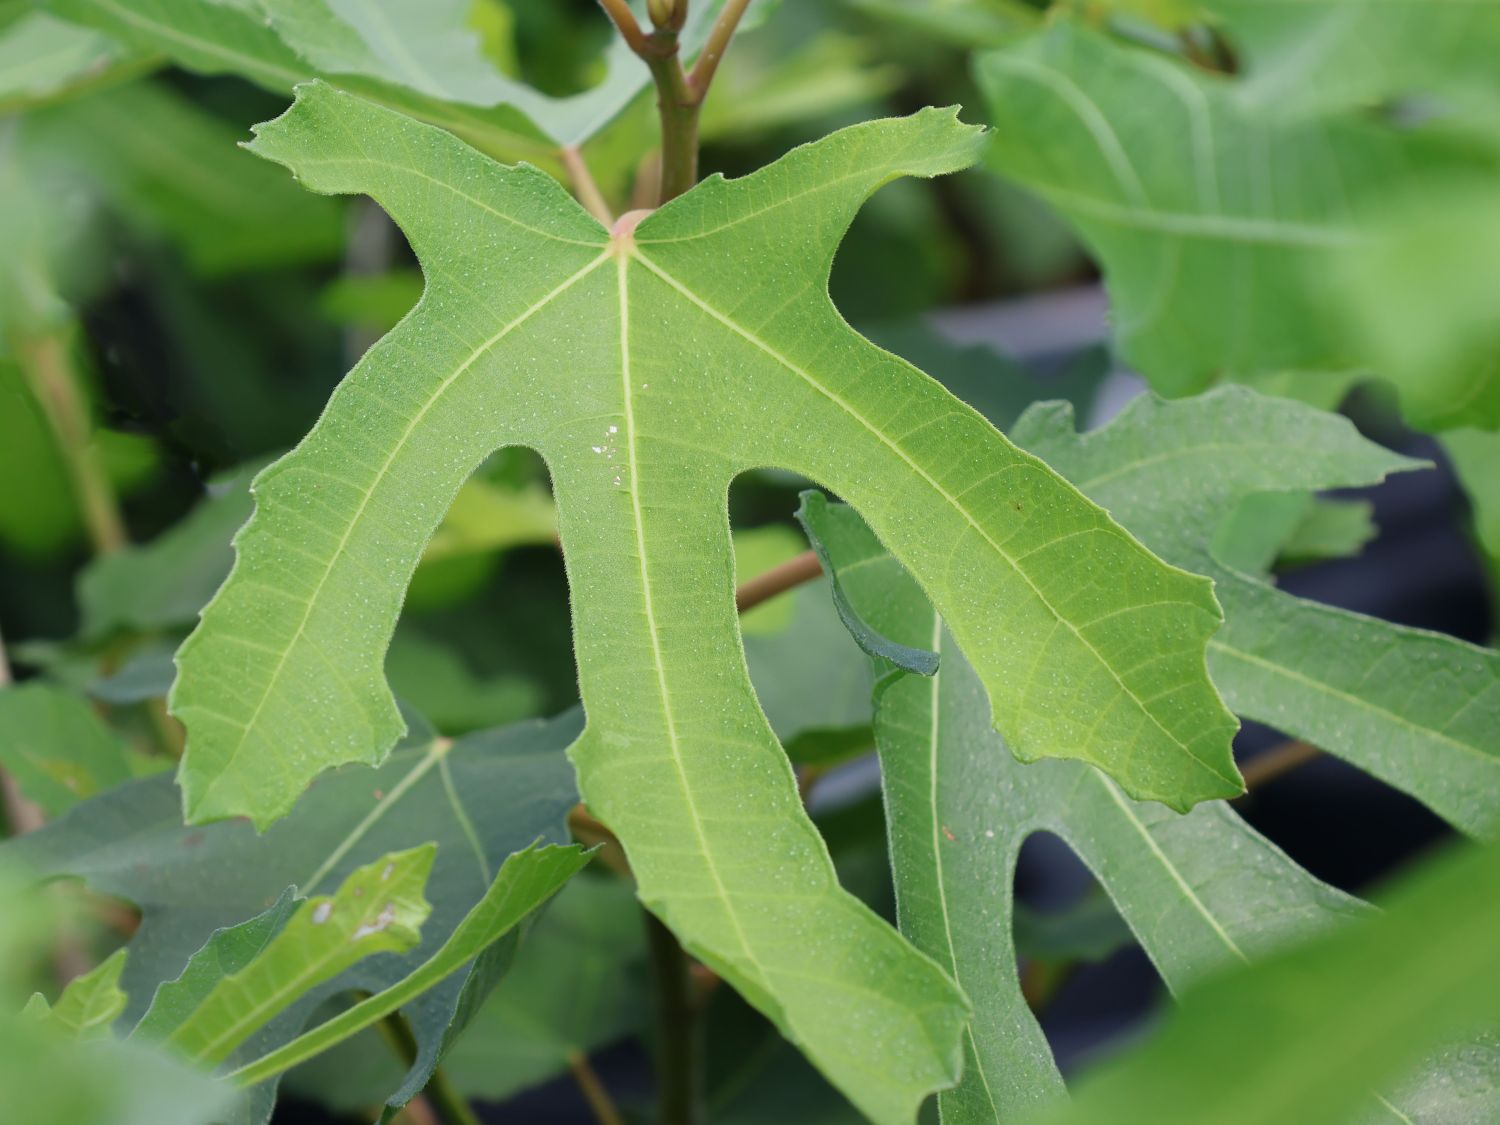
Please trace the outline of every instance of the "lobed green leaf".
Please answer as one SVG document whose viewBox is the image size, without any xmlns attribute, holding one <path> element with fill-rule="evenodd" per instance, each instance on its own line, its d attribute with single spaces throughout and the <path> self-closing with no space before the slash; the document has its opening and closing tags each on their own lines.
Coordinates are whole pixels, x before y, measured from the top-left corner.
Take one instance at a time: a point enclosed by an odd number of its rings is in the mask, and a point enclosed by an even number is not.
<svg viewBox="0 0 1500 1125">
<path fill-rule="evenodd" d="M 262 1082 L 379 1022 L 477 957 L 536 910 L 588 862 L 592 854 L 576 846 L 534 846 L 507 857 L 490 889 L 436 952 L 409 975 L 376 995 L 365 999 L 267 1055 L 234 1071 L 230 1078 L 242 1086 Z"/>
<path fill-rule="evenodd" d="M 1024 767 L 1013 760 L 989 722 L 988 704 L 977 674 L 914 581 L 849 508 L 829 505 L 819 493 L 806 493 L 799 514 L 869 632 L 942 655 L 936 676 L 911 675 L 887 662 L 883 644 L 869 650 L 881 678 L 876 689 L 876 743 L 879 748 L 901 930 L 952 973 L 976 1006 L 966 1034 L 963 1078 L 937 1099 L 945 1120 L 1002 1122 L 1061 1096 L 1063 1086 L 1046 1040 L 1020 989 L 1015 943 L 1014 869 L 1022 842 L 1035 831 L 1052 831 L 1071 845 L 1100 881 L 1170 988 L 1176 991 L 1207 974 L 1250 959 L 1356 912 L 1358 903 L 1312 877 L 1220 803 L 1200 805 L 1184 816 L 1131 800 L 1103 772 L 1081 763 L 1040 762 Z"/>
<path fill-rule="evenodd" d="M 380 858 L 350 874 L 333 894 L 307 899 L 246 966 L 218 980 L 198 1006 L 164 1038 L 164 1044 L 198 1062 L 216 1065 L 284 1009 L 363 958 L 381 953 L 404 953 L 419 942 L 419 929 L 431 909 L 422 894 L 437 849 L 431 845 Z"/>
<path fill-rule="evenodd" d="M 972 649 L 1017 754 L 1080 756 L 1106 764 L 1131 791 L 1182 805 L 1240 789 L 1227 748 L 1233 724 L 1206 679 L 1202 653 L 1219 616 L 1207 583 L 1160 563 L 1095 507 L 927 378 L 853 334 L 827 300 L 826 279 L 835 246 L 864 196 L 897 175 L 936 175 L 972 161 L 980 136 L 942 110 L 846 129 L 740 181 L 709 180 L 644 220 L 610 234 L 535 170 L 499 167 L 445 134 L 321 85 L 306 86 L 287 116 L 260 128 L 254 150 L 290 166 L 314 191 L 371 193 L 403 228 L 422 263 L 428 286 L 420 305 L 355 368 L 306 442 L 256 480 L 257 514 L 238 537 L 236 569 L 181 652 L 174 706 L 191 731 L 182 784 L 191 817 L 279 816 L 318 770 L 344 760 L 378 760 L 401 727 L 379 666 L 407 581 L 427 539 L 468 473 L 498 445 L 532 444 L 550 465 L 574 600 L 576 650 L 589 726 L 572 752 L 586 801 L 625 843 L 645 901 L 703 958 L 770 1015 L 872 1118 L 905 1121 L 924 1092 L 951 1081 L 962 1001 L 944 976 L 840 889 L 746 676 L 734 615 L 725 493 L 738 472 L 770 463 L 808 474 L 848 495 L 926 585 Z M 732 391 L 704 380 L 711 371 L 735 372 Z M 858 962 L 827 953 L 860 948 Z"/>
<path fill-rule="evenodd" d="M 1233 710 L 1328 750 L 1409 793 L 1465 832 L 1488 839 L 1500 833 L 1500 749 L 1491 735 L 1500 719 L 1500 654 L 1449 637 L 1303 601 L 1220 564 L 1209 551 L 1220 516 L 1254 492 L 1361 486 L 1422 464 L 1388 452 L 1361 437 L 1348 421 L 1287 400 L 1265 398 L 1238 388 L 1225 388 L 1176 404 L 1142 397 L 1103 430 L 1077 435 L 1067 408 L 1036 407 L 1015 426 L 1014 439 L 1045 457 L 1165 557 L 1213 576 L 1226 614 L 1226 628 L 1210 641 L 1210 670 Z"/>
</svg>

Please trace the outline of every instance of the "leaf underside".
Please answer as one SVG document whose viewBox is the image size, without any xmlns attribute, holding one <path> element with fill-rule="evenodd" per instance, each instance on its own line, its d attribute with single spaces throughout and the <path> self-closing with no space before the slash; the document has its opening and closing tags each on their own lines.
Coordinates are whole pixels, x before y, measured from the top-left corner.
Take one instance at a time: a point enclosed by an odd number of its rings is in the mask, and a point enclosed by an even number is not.
<svg viewBox="0 0 1500 1125">
<path fill-rule="evenodd" d="M 885 639 L 870 650 L 879 674 L 876 722 L 902 931 L 952 973 L 976 1005 L 961 1084 L 939 1095 L 944 1114 L 961 1121 L 1007 1121 L 1030 1105 L 1059 1099 L 1063 1087 L 1044 1037 L 1020 990 L 1012 941 L 1014 864 L 1021 843 L 1032 831 L 1049 830 L 1067 841 L 1095 873 L 1174 993 L 1211 973 L 1243 964 L 1360 911 L 1358 902 L 1313 878 L 1225 806 L 1207 803 L 1182 818 L 1131 800 L 1100 771 L 1078 763 L 1044 762 L 1020 768 L 998 749 L 979 679 L 914 581 L 851 510 L 809 492 L 799 516 L 820 545 L 866 634 Z M 1265 491 L 1365 485 L 1417 464 L 1362 439 L 1346 420 L 1294 403 L 1230 387 L 1180 403 L 1141 398 L 1101 430 L 1078 435 L 1063 404 L 1036 406 L 1013 428 L 1014 439 L 1045 457 L 1165 557 L 1216 575 L 1228 621 L 1213 643 L 1212 671 L 1236 709 L 1315 742 L 1417 797 L 1462 829 L 1488 837 L 1500 831 L 1500 761 L 1492 734 L 1500 720 L 1500 656 L 1462 642 L 1302 601 L 1217 563 L 1208 550 L 1220 522 L 1245 498 Z M 936 677 L 902 674 L 888 661 L 890 641 L 941 652 Z M 1494 1067 L 1483 1047 L 1464 1045 L 1436 1064 L 1454 1076 Z M 1430 1079 L 1389 1093 L 1391 1105 L 1443 1103 L 1442 1083 Z M 1467 1079 L 1450 1101 L 1481 1098 L 1491 1082 Z M 1286 638 L 1312 634 L 1318 643 L 1288 647 Z"/>
<path fill-rule="evenodd" d="M 315 774 L 338 761 L 377 761 L 402 728 L 379 667 L 415 561 L 464 478 L 498 445 L 533 445 L 550 466 L 572 590 L 577 659 L 588 727 L 571 752 L 585 800 L 625 843 L 646 904 L 780 1026 L 875 1120 L 908 1120 L 925 1092 L 951 1082 L 964 1004 L 948 979 L 841 889 L 747 678 L 735 618 L 726 502 L 729 483 L 747 468 L 777 464 L 825 483 L 851 500 L 919 579 L 973 656 L 1016 754 L 1076 756 L 1102 764 L 1130 792 L 1181 807 L 1241 789 L 1227 747 L 1234 725 L 1206 678 L 1204 648 L 1220 617 L 1207 582 L 1160 563 L 1099 510 L 933 382 L 850 331 L 826 297 L 827 268 L 862 198 L 898 174 L 933 175 L 969 164 L 981 137 L 943 110 L 846 129 L 740 181 L 709 180 L 615 239 L 540 172 L 496 165 L 447 134 L 315 83 L 286 116 L 260 129 L 252 150 L 287 165 L 314 191 L 371 193 L 408 235 L 428 282 L 419 306 L 352 371 L 303 445 L 256 480 L 257 514 L 238 537 L 236 569 L 181 652 L 173 707 L 191 732 L 182 781 L 192 819 L 248 814 L 262 824 L 284 813 Z"/>
<path fill-rule="evenodd" d="M 952 974 L 974 1003 L 976 1015 L 965 1033 L 961 1083 L 938 1095 L 944 1120 L 1001 1123 L 1062 1097 L 1063 1083 L 1044 1035 L 1021 990 L 1014 935 L 1014 875 L 1021 844 L 1034 832 L 1047 830 L 1066 840 L 1097 877 L 1173 991 L 1213 971 L 1234 966 L 1358 911 L 1358 903 L 1308 874 L 1221 803 L 1201 804 L 1185 816 L 1129 799 L 1103 772 L 1082 763 L 1047 761 L 1024 766 L 1014 761 L 989 723 L 988 704 L 976 674 L 921 591 L 851 510 L 809 494 L 800 515 L 847 587 L 852 604 L 872 633 L 937 651 L 943 663 L 935 676 L 890 673 L 876 687 L 876 724 L 901 930 Z M 877 648 L 876 667 L 891 668 Z"/>
</svg>

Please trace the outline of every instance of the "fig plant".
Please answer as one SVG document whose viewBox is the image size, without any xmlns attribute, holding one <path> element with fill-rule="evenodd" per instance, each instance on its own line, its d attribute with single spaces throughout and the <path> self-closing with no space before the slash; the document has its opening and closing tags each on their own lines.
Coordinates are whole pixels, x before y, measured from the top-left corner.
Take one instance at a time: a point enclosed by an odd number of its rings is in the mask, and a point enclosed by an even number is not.
<svg viewBox="0 0 1500 1125">
<path fill-rule="evenodd" d="M 1296 596 L 1276 583 L 1295 559 L 1352 556 L 1374 533 L 1368 504 L 1335 494 L 1452 463 L 1474 505 L 1477 555 L 1492 557 L 1500 356 L 1492 266 L 1469 249 L 1500 244 L 1499 6 L 1259 3 L 599 0 L 597 6 L 427 0 L 20 0 L 0 6 L 1 370 L 10 400 L 0 543 L 33 559 L 87 540 L 66 639 L 28 624 L 0 666 L 0 757 L 11 837 L 0 849 L 9 1016 L 0 1017 L 0 1093 L 23 1121 L 269 1122 L 310 1101 L 327 1113 L 455 1124 L 565 1073 L 597 1121 L 758 1121 L 1490 1121 L 1500 1114 L 1500 920 L 1487 887 L 1500 872 L 1500 654 L 1466 640 Z M 1078 245 L 1101 271 L 1114 346 L 1150 387 L 1119 409 L 1097 356 L 1049 378 L 852 310 L 904 308 L 922 260 L 860 225 L 890 197 L 939 210 L 926 236 L 977 262 L 1044 225 L 1066 267 Z M 1349 762 L 1469 838 L 1369 903 L 1300 863 L 1242 814 L 1248 787 L 1322 755 Z M 1141 1044 L 1073 1078 L 1045 1016 L 1072 969 L 1137 944 L 1175 1007 Z M 1063 838 L 1103 888 L 1061 917 L 1036 916 L 1015 894 L 1023 843 L 1042 832 Z M 109 416 L 121 345 L 193 371 L 155 421 Z M 647 1048 L 655 1078 L 614 1089 L 590 1058 L 632 1041 Z M 162 476 L 200 480 L 204 463 L 227 469 L 185 515 Z M 1291 740 L 1248 758 L 1240 718 Z M 780 26 L 792 58 L 747 54 Z M 238 149 L 226 115 L 262 117 Z M 850 254 L 875 280 L 839 289 Z M 756 150 L 777 126 L 807 142 Z M 277 382 L 285 353 L 308 366 Z M 973 84 L 945 64 L 969 54 Z"/>
</svg>

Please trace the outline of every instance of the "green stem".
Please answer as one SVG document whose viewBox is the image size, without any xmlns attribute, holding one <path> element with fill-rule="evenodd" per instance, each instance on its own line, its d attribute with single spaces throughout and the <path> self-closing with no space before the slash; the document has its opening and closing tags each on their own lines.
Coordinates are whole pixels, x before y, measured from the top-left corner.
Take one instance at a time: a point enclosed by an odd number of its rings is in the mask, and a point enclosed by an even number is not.
<svg viewBox="0 0 1500 1125">
<path fill-rule="evenodd" d="M 457 1092 L 441 1067 L 436 1067 L 423 1091 L 423 1095 L 446 1125 L 483 1125 L 462 1096 Z M 380 1034 L 398 1057 L 409 1067 L 415 1062 L 418 1054 L 418 1046 L 412 1031 L 402 1015 L 398 1011 L 385 1017 L 377 1025 Z"/>
<path fill-rule="evenodd" d="M 83 519 L 95 551 L 103 555 L 126 546 L 127 538 L 118 502 L 94 442 L 90 414 L 73 358 L 71 331 L 61 330 L 21 339 L 16 354 L 29 389 L 46 418 L 60 452 Z"/>
<path fill-rule="evenodd" d="M 681 63 L 678 32 L 686 15 L 686 3 L 674 3 L 667 21 L 649 33 L 644 31 L 624 0 L 599 0 L 633 51 L 648 65 L 655 83 L 662 138 L 662 155 L 658 205 L 669 201 L 691 188 L 698 179 L 699 123 L 702 106 L 719 64 L 749 4 L 749 0 L 726 0 L 690 77 Z"/>
<path fill-rule="evenodd" d="M 569 1050 L 567 1057 L 569 1068 L 582 1094 L 600 1125 L 624 1125 L 624 1120 L 603 1084 L 591 1066 L 586 1055 L 576 1050 Z"/>
<path fill-rule="evenodd" d="M 6 831 L 12 836 L 20 836 L 41 826 L 44 819 L 39 808 L 25 797 L 9 774 L 0 769 L 0 800 L 3 804 Z M 11 673 L 2 638 L 0 638 L 0 689 L 7 687 L 11 681 Z"/>
<path fill-rule="evenodd" d="M 575 195 L 586 209 L 607 228 L 613 226 L 614 218 L 606 201 L 577 146 L 565 145 L 558 151 Z"/>
<path fill-rule="evenodd" d="M 724 5 L 694 66 L 687 83 L 700 102 L 706 95 L 718 67 L 751 0 L 726 0 Z"/>
<path fill-rule="evenodd" d="M 653 915 L 646 913 L 646 922 L 656 1001 L 658 1098 L 660 1125 L 697 1125 L 702 1119 L 702 1059 L 701 1030 L 688 957 L 672 932 Z"/>
<path fill-rule="evenodd" d="M 699 128 L 702 100 L 690 90 L 676 47 L 676 32 L 656 32 L 652 38 L 671 39 L 673 53 L 666 57 L 654 56 L 647 59 L 656 85 L 662 140 L 661 175 L 657 204 L 663 204 L 682 194 L 696 184 L 698 176 Z"/>
<path fill-rule="evenodd" d="M 454 1087 L 448 1075 L 441 1067 L 436 1067 L 425 1089 L 424 1093 L 442 1119 L 450 1125 L 483 1125 L 461 1093 Z"/>
</svg>

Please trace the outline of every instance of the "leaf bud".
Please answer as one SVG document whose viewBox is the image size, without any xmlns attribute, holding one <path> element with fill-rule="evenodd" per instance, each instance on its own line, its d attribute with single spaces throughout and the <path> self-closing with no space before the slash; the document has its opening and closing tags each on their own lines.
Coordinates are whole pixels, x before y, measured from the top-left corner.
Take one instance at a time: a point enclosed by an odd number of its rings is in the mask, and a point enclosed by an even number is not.
<svg viewBox="0 0 1500 1125">
<path fill-rule="evenodd" d="M 679 30 L 684 22 L 687 0 L 647 0 L 647 10 L 654 27 L 665 30 Z"/>
</svg>

